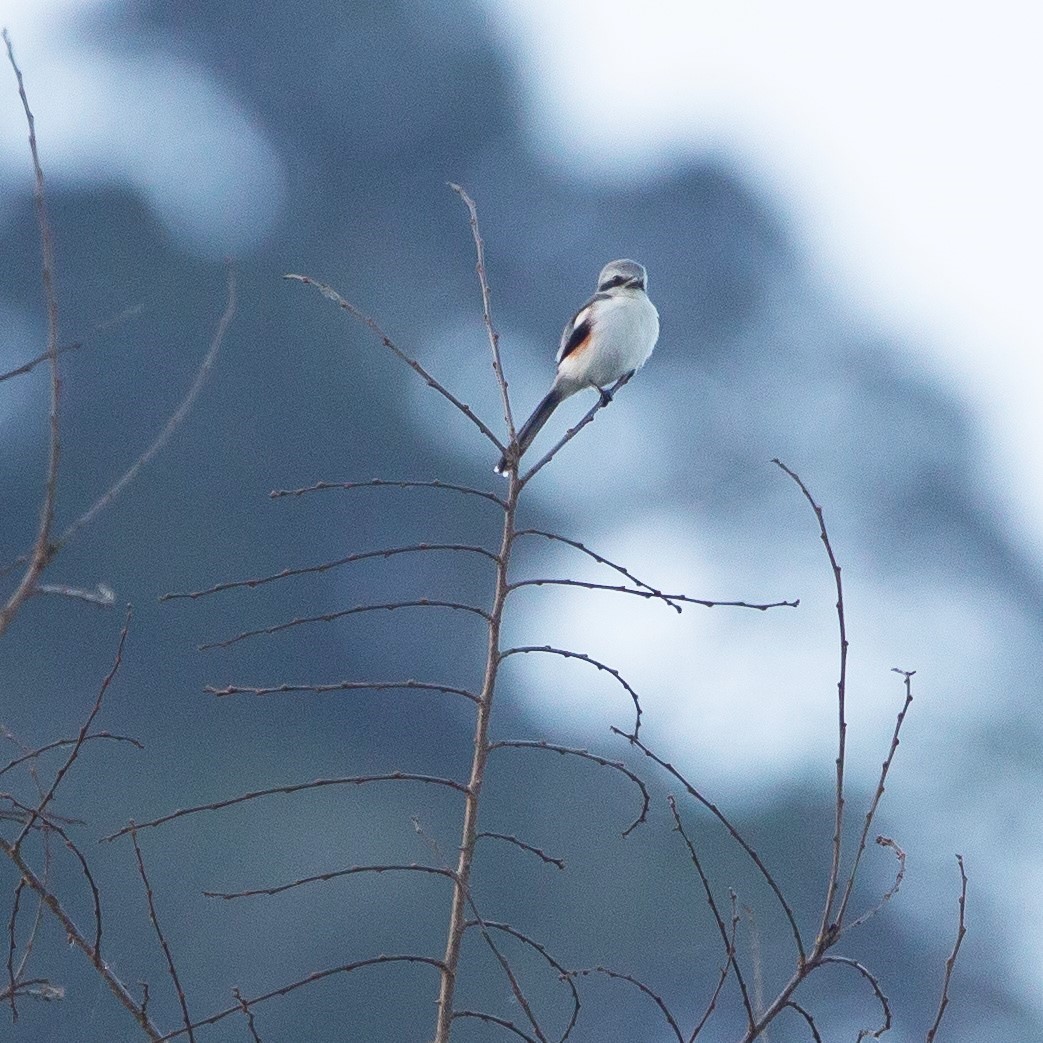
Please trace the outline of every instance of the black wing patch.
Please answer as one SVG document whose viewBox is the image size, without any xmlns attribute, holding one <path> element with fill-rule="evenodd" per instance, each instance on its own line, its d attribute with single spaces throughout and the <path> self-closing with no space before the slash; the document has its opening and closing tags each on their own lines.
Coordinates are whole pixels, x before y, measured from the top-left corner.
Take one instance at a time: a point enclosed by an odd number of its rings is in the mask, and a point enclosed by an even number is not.
<svg viewBox="0 0 1043 1043">
<path fill-rule="evenodd" d="M 570 354 L 584 343 L 590 335 L 592 327 L 589 317 L 589 309 L 588 314 L 581 323 L 573 327 L 569 336 L 561 348 L 558 361 L 561 362 Z"/>
</svg>

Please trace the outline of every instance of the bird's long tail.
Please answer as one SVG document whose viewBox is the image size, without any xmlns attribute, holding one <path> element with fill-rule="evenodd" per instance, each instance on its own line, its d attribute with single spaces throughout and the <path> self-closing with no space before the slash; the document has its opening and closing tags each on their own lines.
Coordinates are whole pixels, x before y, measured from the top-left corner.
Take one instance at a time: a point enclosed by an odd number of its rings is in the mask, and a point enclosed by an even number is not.
<svg viewBox="0 0 1043 1043">
<path fill-rule="evenodd" d="M 521 457 L 560 403 L 566 396 L 555 386 L 539 404 L 520 430 L 516 438 L 516 459 Z M 506 453 L 500 460 L 495 469 L 497 473 L 504 474 L 508 467 L 508 461 Z"/>
</svg>

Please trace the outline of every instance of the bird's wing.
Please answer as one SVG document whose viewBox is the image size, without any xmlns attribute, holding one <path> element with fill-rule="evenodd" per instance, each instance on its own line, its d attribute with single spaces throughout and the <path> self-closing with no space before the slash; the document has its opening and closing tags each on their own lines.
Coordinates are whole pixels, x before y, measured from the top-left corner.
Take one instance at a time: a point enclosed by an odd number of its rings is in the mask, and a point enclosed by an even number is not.
<svg viewBox="0 0 1043 1043">
<path fill-rule="evenodd" d="M 595 302 L 608 298 L 606 294 L 596 294 L 584 303 L 573 318 L 565 327 L 562 334 L 556 361 L 560 364 L 563 359 L 580 348 L 590 337 L 593 327 L 592 319 Z"/>
</svg>

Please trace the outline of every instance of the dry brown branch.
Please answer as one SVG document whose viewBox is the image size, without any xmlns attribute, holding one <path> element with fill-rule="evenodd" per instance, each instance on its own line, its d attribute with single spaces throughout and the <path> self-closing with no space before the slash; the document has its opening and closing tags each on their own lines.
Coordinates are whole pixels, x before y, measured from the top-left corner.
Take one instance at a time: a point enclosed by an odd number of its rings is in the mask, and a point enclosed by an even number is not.
<svg viewBox="0 0 1043 1043">
<path fill-rule="evenodd" d="M 904 677 L 905 701 L 897 716 L 888 753 L 883 761 L 877 787 L 866 814 L 856 853 L 835 918 L 838 929 L 844 930 L 844 918 L 855 884 L 856 876 L 867 844 L 868 836 L 884 793 L 888 774 L 900 741 L 900 732 L 913 697 L 911 691 L 911 678 L 915 675 L 915 671 L 894 670 Z M 862 924 L 879 910 L 897 891 L 904 874 L 905 854 L 892 840 L 887 843 L 895 852 L 900 862 L 899 873 L 894 887 L 884 895 L 880 905 L 857 919 L 850 927 Z M 885 844 L 885 838 L 877 837 L 877 844 Z"/>
<path fill-rule="evenodd" d="M 469 194 L 458 184 L 450 182 L 449 187 L 460 196 L 469 212 L 469 221 L 476 252 L 476 271 L 479 281 L 483 306 L 483 320 L 488 336 L 492 357 L 494 375 L 501 394 L 505 420 L 508 432 L 508 444 L 513 443 L 515 436 L 515 427 L 510 404 L 508 383 L 503 370 L 499 346 L 499 335 L 493 323 L 491 312 L 491 296 L 485 259 L 483 240 L 479 228 L 476 204 Z"/>
<path fill-rule="evenodd" d="M 632 583 L 653 595 L 664 600 L 680 614 L 682 610 L 681 606 L 673 603 L 668 595 L 663 594 L 660 590 L 642 581 L 625 568 L 595 552 L 580 542 L 549 531 L 531 528 L 515 532 L 515 537 L 538 536 L 548 540 L 562 543 L 580 551 L 596 562 L 607 566 L 623 576 Z"/>
<path fill-rule="evenodd" d="M 442 482 L 436 479 L 427 481 L 399 480 L 378 479 L 364 481 L 340 483 L 321 481 L 310 486 L 289 490 L 274 490 L 269 494 L 271 498 L 299 497 L 309 493 L 332 490 L 354 490 L 368 488 L 383 489 L 387 488 L 408 489 L 431 489 L 457 492 L 461 494 L 473 496 L 488 500 L 502 508 L 506 508 L 506 502 L 500 497 L 490 492 L 456 484 Z"/>
<path fill-rule="evenodd" d="M 12 844 L 0 836 L 0 852 L 12 862 L 25 882 L 40 898 L 62 926 L 70 943 L 86 955 L 116 999 L 129 1011 L 153 1043 L 161 1039 L 161 1035 L 142 1006 L 134 1000 L 127 988 L 101 957 L 97 950 L 88 941 L 65 910 L 56 896 L 26 862 L 21 852 Z"/>
<path fill-rule="evenodd" d="M 694 845 L 683 825 L 674 797 L 669 794 L 667 799 L 675 824 L 674 829 L 682 838 L 698 876 L 725 950 L 724 968 L 706 1009 L 689 1039 L 689 1043 L 696 1038 L 712 1013 L 725 982 L 729 967 L 734 970 L 750 1027 L 755 1023 L 755 1016 L 745 980 L 736 958 L 735 933 L 739 918 L 733 910 L 730 931 L 726 924 L 715 899 L 710 882 L 703 868 Z"/>
<path fill-rule="evenodd" d="M 115 840 L 131 832 L 154 828 L 173 820 L 204 812 L 216 811 L 272 795 L 290 795 L 301 792 L 333 786 L 358 786 L 381 782 L 412 782 L 449 788 L 466 795 L 469 787 L 451 779 L 417 773 L 393 772 L 394 773 L 316 779 L 309 782 L 273 787 L 252 791 L 222 800 L 176 810 L 154 819 L 129 825 L 103 838 L 106 842 Z"/>
<path fill-rule="evenodd" d="M 194 600 L 221 592 L 240 589 L 251 589 L 291 577 L 323 573 L 348 564 L 371 559 L 386 559 L 403 554 L 435 552 L 464 552 L 483 556 L 495 562 L 497 556 L 483 547 L 459 544 L 420 544 L 356 553 L 333 560 L 314 565 L 295 568 L 285 568 L 274 574 L 243 580 L 223 582 L 204 589 L 188 592 L 172 592 L 161 595 L 160 601 L 187 599 Z"/>
<path fill-rule="evenodd" d="M 567 747 L 542 740 L 499 740 L 488 745 L 490 751 L 500 748 L 547 750 L 565 756 L 575 756 L 592 762 L 600 766 L 610 768 L 624 775 L 639 789 L 641 796 L 641 806 L 638 816 L 624 829 L 622 836 L 626 837 L 641 824 L 646 821 L 650 803 L 650 797 L 646 786 L 639 776 L 621 762 L 609 760 L 582 748 Z"/>
<path fill-rule="evenodd" d="M 657 755 L 635 736 L 627 733 L 613 726 L 611 731 L 627 740 L 679 782 L 692 797 L 718 819 L 751 860 L 775 895 L 786 917 L 797 948 L 800 964 L 804 963 L 806 955 L 801 935 L 793 911 L 772 874 L 755 850 L 713 801 L 709 800 L 686 779 L 677 768 Z"/>
<path fill-rule="evenodd" d="M 421 865 L 415 864 L 390 864 L 357 866 L 299 878 L 283 885 L 232 892 L 203 891 L 203 896 L 227 900 L 260 896 L 274 896 L 311 883 L 324 882 L 353 875 L 372 873 L 379 874 L 391 872 L 411 872 L 443 876 L 452 879 L 456 878 L 453 871 L 446 868 Z"/>
<path fill-rule="evenodd" d="M 234 986 L 232 993 L 244 1014 L 247 1024 L 251 1039 L 255 1043 L 263 1043 L 257 1030 L 254 1017 L 249 1005 L 245 1002 L 239 989 Z"/>
<path fill-rule="evenodd" d="M 607 406 L 614 396 L 630 380 L 630 375 L 624 375 L 601 397 L 575 425 L 567 430 L 565 434 L 544 456 L 523 475 L 519 477 L 520 488 L 525 485 L 556 456 L 559 451 L 575 437 L 586 426 L 593 421 L 599 411 Z M 507 460 L 511 460 L 510 453 Z"/>
<path fill-rule="evenodd" d="M 966 874 L 962 855 L 957 854 L 956 858 L 961 880 L 961 887 L 958 903 L 958 919 L 957 934 L 952 951 L 946 960 L 942 991 L 936 1016 L 926 1035 L 926 1043 L 933 1043 L 949 1002 L 948 991 L 952 976 L 966 932 L 965 916 L 967 887 L 968 881 Z"/>
<path fill-rule="evenodd" d="M 55 795 L 62 781 L 77 758 L 92 724 L 100 711 L 105 694 L 115 677 L 122 663 L 123 652 L 132 612 L 128 609 L 124 624 L 121 630 L 113 663 L 107 675 L 103 680 L 94 704 L 79 732 L 76 740 L 65 762 L 56 774 L 51 786 L 27 820 L 13 845 L 18 848 L 38 817 L 46 808 Z"/>
<path fill-rule="evenodd" d="M 567 866 L 563 859 L 551 856 L 538 847 L 527 843 L 512 835 L 486 831 L 481 831 L 476 834 L 476 841 L 484 838 L 500 840 L 511 844 L 535 856 L 545 863 L 553 865 L 563 871 Z"/>
<path fill-rule="evenodd" d="M 285 279 L 299 282 L 316 288 L 323 296 L 332 301 L 351 316 L 365 325 L 378 337 L 383 345 L 421 377 L 427 385 L 439 393 L 476 426 L 493 444 L 501 453 L 504 448 L 500 441 L 488 426 L 464 403 L 435 378 L 415 359 L 396 345 L 373 318 L 360 311 L 357 307 L 345 299 L 331 287 L 305 275 L 291 273 L 284 276 Z"/>
<path fill-rule="evenodd" d="M 67 545 L 81 529 L 91 522 L 99 513 L 113 503 L 170 440 L 192 409 L 206 383 L 237 308 L 236 278 L 234 267 L 230 263 L 227 268 L 227 302 L 216 328 L 207 351 L 186 394 L 154 440 L 118 479 L 79 517 L 68 526 L 57 541 L 56 550 Z"/>
<path fill-rule="evenodd" d="M 484 921 L 484 927 L 490 930 L 495 930 L 508 934 L 537 952 L 557 974 L 560 980 L 564 982 L 570 991 L 572 1003 L 572 1013 L 561 1037 L 559 1037 L 558 1043 L 564 1043 L 577 1023 L 581 1006 L 580 997 L 570 972 L 550 954 L 546 947 L 511 925 L 507 923 Z M 468 921 L 465 925 L 465 929 L 478 925 L 478 921 Z"/>
<path fill-rule="evenodd" d="M 52 533 L 61 450 L 60 429 L 61 383 L 58 362 L 58 306 L 54 278 L 54 255 L 53 236 L 47 213 L 43 172 L 39 157 L 33 114 L 29 104 L 21 70 L 15 59 L 9 32 L 5 29 L 0 34 L 5 43 L 9 62 L 14 72 L 28 128 L 28 137 L 34 173 L 34 200 L 41 245 L 43 286 L 47 317 L 46 355 L 50 372 L 49 431 L 49 449 L 39 521 L 35 541 L 24 573 L 16 588 L 0 610 L 0 637 L 4 633 L 25 600 L 34 593 L 38 580 L 53 556 Z"/>
<path fill-rule="evenodd" d="M 143 744 L 138 740 L 128 736 L 114 734 L 104 731 L 88 734 L 80 738 L 65 738 L 53 741 L 13 759 L 0 769 L 1 776 L 23 763 L 38 758 L 51 750 L 77 744 L 83 745 L 93 740 L 108 740 L 130 744 L 141 750 L 145 749 Z"/>
<path fill-rule="evenodd" d="M 440 970 L 445 969 L 441 960 L 416 954 L 402 954 L 388 955 L 382 954 L 377 956 L 352 962 L 307 975 L 303 978 L 249 999 L 239 996 L 234 1005 L 194 1022 L 191 1026 L 193 1030 L 211 1026 L 233 1015 L 242 1013 L 244 1008 L 251 1009 L 263 1003 L 340 974 L 348 974 L 364 968 L 403 962 L 429 965 Z M 155 1043 L 164 1043 L 187 1034 L 186 1027 L 164 1035 L 155 1037 Z"/>
<path fill-rule="evenodd" d="M 11 370 L 0 374 L 0 383 L 10 379 L 25 375 L 32 371 L 38 365 L 51 359 L 51 352 L 45 351 L 27 362 Z M 57 348 L 56 354 L 60 356 L 82 348 L 82 343 L 74 342 Z"/>
<path fill-rule="evenodd" d="M 659 1009 L 674 1035 L 679 1043 L 686 1043 L 677 1021 L 660 995 L 645 983 L 633 976 L 625 973 L 618 972 L 602 966 L 571 971 L 570 976 L 587 976 L 594 973 L 598 973 L 617 980 L 621 980 L 633 985 L 652 1000 Z"/>
<path fill-rule="evenodd" d="M 411 680 L 385 682 L 347 681 L 324 684 L 285 684 L 257 687 L 230 685 L 219 688 L 207 685 L 204 691 L 217 697 L 227 697 L 240 694 L 263 696 L 278 694 L 303 692 L 326 693 L 338 691 L 359 691 L 414 690 L 435 692 L 461 696 L 473 702 L 478 702 L 478 696 L 469 690 L 453 686 Z"/>
<path fill-rule="evenodd" d="M 282 623 L 244 631 L 230 638 L 214 642 L 205 643 L 198 646 L 200 651 L 205 651 L 228 647 L 245 640 L 260 636 L 270 636 L 303 625 L 321 622 L 331 622 L 358 614 L 383 611 L 392 611 L 409 608 L 442 608 L 474 614 L 488 621 L 490 615 L 484 610 L 474 605 L 435 599 L 419 599 L 377 604 L 369 604 L 354 606 L 348 609 L 305 617 L 298 617 Z"/>
<path fill-rule="evenodd" d="M 639 731 L 642 715 L 642 711 L 638 695 L 618 670 L 584 653 L 577 652 L 548 645 L 541 646 L 520 646 L 507 649 L 500 653 L 501 661 L 511 656 L 523 654 L 539 653 L 555 655 L 567 659 L 575 659 L 589 664 L 599 670 L 607 673 L 616 679 L 633 701 L 635 709 L 635 721 L 632 735 L 636 737 Z"/>
<path fill-rule="evenodd" d="M 834 904 L 839 884 L 845 799 L 844 794 L 844 777 L 846 753 L 846 690 L 848 647 L 841 569 L 833 550 L 825 523 L 823 511 L 800 476 L 777 458 L 771 461 L 794 481 L 811 507 L 817 519 L 820 537 L 825 548 L 833 576 L 837 598 L 836 607 L 839 635 L 839 674 L 837 686 L 838 724 L 838 751 L 835 763 L 836 772 L 834 833 L 832 847 L 832 858 L 818 934 L 818 944 L 827 939 L 834 939 L 840 927 L 839 916 L 834 920 Z"/>
<path fill-rule="evenodd" d="M 669 604 L 678 603 L 698 605 L 706 608 L 723 607 L 737 607 L 765 611 L 769 609 L 783 607 L 797 607 L 800 600 L 765 603 L 751 603 L 744 601 L 716 601 L 696 598 L 681 594 L 665 594 L 644 589 L 635 589 L 630 587 L 559 578 L 536 578 L 513 582 L 510 586 L 511 591 L 527 587 L 541 587 L 546 585 L 572 587 L 593 590 L 608 591 L 640 597 L 647 600 L 658 599 Z"/>
<path fill-rule="evenodd" d="M 194 1043 L 194 1034 L 186 997 L 172 954 L 170 947 L 159 922 L 152 889 L 147 873 L 141 849 L 137 838 L 136 831 L 132 828 L 130 833 L 135 855 L 138 871 L 144 887 L 149 911 L 149 918 L 165 958 L 169 975 L 175 988 L 185 1027 L 190 1043 Z"/>
</svg>

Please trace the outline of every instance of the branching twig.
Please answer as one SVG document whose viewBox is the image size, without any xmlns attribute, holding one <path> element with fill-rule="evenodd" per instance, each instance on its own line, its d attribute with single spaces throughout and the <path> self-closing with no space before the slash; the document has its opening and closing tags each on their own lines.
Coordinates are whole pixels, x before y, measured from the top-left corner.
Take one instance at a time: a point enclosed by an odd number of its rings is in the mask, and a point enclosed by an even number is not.
<svg viewBox="0 0 1043 1043">
<path fill-rule="evenodd" d="M 474 412 L 471 408 L 459 399 L 434 377 L 415 359 L 397 346 L 372 317 L 368 316 L 345 299 L 331 287 L 305 275 L 289 273 L 284 278 L 315 287 L 323 296 L 332 301 L 354 318 L 368 327 L 392 353 L 417 373 L 427 385 L 439 393 L 467 418 L 502 452 L 504 447 L 489 427 Z"/>
<path fill-rule="evenodd" d="M 548 645 L 541 646 L 520 646 L 507 649 L 500 653 L 500 659 L 503 660 L 514 655 L 537 653 L 551 654 L 568 659 L 575 659 L 589 664 L 599 670 L 607 673 L 614 677 L 632 699 L 635 709 L 635 720 L 633 734 L 634 738 L 638 734 L 641 722 L 642 712 L 639 698 L 636 692 L 618 670 L 584 653 L 577 652 Z"/>
<path fill-rule="evenodd" d="M 542 740 L 501 740 L 490 743 L 489 748 L 490 752 L 496 749 L 507 748 L 548 750 L 562 755 L 575 756 L 612 769 L 624 775 L 639 789 L 641 796 L 641 807 L 638 815 L 623 831 L 622 836 L 626 837 L 641 824 L 646 821 L 650 803 L 650 798 L 647 788 L 642 780 L 622 762 L 609 760 L 582 748 L 567 747 Z"/>
<path fill-rule="evenodd" d="M 183 1017 L 184 1024 L 190 1043 L 194 1043 L 194 1034 L 186 997 L 169 945 L 160 925 L 155 905 L 153 891 L 146 870 L 141 849 L 133 825 L 130 833 L 136 859 L 138 871 L 144 887 L 149 911 L 149 918 L 165 958 L 169 974 L 176 992 Z"/>
</svg>

